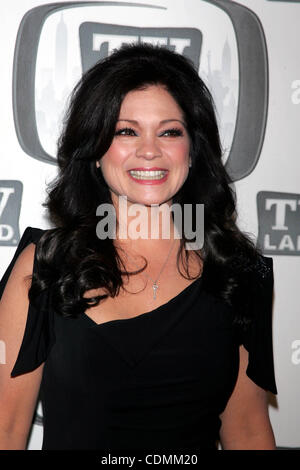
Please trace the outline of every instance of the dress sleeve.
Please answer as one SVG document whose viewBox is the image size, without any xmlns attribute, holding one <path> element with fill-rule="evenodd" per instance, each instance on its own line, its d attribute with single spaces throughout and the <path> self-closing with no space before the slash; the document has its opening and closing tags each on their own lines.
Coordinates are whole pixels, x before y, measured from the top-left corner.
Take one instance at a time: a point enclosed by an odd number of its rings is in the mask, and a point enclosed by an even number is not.
<svg viewBox="0 0 300 470">
<path fill-rule="evenodd" d="M 11 372 L 11 378 L 36 369 L 40 364 L 44 362 L 48 355 L 51 348 L 55 341 L 53 326 L 53 314 L 51 310 L 50 294 L 48 290 L 39 295 L 34 306 L 30 301 L 29 304 L 25 329 L 21 345 L 16 362 Z M 24 232 L 20 240 L 14 255 L 0 282 L 0 300 L 11 272 L 20 253 L 31 243 L 37 244 L 40 238 L 45 231 L 41 229 L 31 227 L 27 227 Z M 33 273 L 37 266 L 36 254 L 34 258 Z"/>
<path fill-rule="evenodd" d="M 253 313 L 252 321 L 248 329 L 241 334 L 240 344 L 242 344 L 249 353 L 248 367 L 245 374 L 259 386 L 277 395 L 277 390 L 275 378 L 273 354 L 272 327 L 272 312 L 274 279 L 273 274 L 273 258 L 263 256 L 261 263 L 257 268 L 255 275 L 255 282 L 251 292 Z"/>
</svg>

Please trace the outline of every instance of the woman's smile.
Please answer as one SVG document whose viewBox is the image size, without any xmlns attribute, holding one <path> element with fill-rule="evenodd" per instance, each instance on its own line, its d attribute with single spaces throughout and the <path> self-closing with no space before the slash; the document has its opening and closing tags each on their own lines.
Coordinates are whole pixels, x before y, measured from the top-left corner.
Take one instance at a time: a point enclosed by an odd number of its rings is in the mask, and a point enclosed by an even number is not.
<svg viewBox="0 0 300 470">
<path fill-rule="evenodd" d="M 168 170 L 148 169 L 139 170 L 135 169 L 136 170 L 129 170 L 128 172 L 130 177 L 135 181 L 140 184 L 160 184 L 166 181 L 168 176 Z"/>
</svg>

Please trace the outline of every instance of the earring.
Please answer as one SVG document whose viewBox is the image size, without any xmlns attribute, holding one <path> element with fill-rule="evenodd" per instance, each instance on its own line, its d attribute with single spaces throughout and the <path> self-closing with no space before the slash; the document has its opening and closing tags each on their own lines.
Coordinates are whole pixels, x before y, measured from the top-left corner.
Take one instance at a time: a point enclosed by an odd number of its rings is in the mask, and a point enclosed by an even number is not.
<svg viewBox="0 0 300 470">
<path fill-rule="evenodd" d="M 189 167 L 192 167 L 192 161 L 190 156 Z"/>
</svg>

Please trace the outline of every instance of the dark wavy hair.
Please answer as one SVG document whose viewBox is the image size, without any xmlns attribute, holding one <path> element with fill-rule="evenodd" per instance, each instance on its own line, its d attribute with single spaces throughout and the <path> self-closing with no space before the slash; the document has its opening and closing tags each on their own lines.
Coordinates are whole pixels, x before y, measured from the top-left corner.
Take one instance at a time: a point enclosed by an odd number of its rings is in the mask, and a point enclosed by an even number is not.
<svg viewBox="0 0 300 470">
<path fill-rule="evenodd" d="M 53 309 L 61 315 L 75 317 L 91 306 L 97 305 L 104 298 L 117 296 L 122 285 L 122 274 L 133 275 L 146 268 L 128 273 L 110 237 L 102 241 L 96 234 L 96 226 L 99 221 L 96 210 L 101 203 L 112 203 L 109 188 L 95 162 L 108 151 L 113 139 L 122 101 L 129 91 L 155 84 L 164 86 L 176 101 L 183 112 L 191 144 L 190 153 L 192 164 L 187 179 L 173 199 L 173 203 L 180 204 L 184 220 L 184 204 L 204 204 L 204 243 L 202 249 L 195 252 L 203 262 L 202 282 L 205 289 L 234 308 L 235 322 L 246 326 L 251 319 L 251 313 L 247 306 L 247 294 L 249 268 L 257 266 L 261 257 L 261 253 L 249 236 L 239 230 L 236 223 L 236 203 L 231 180 L 222 162 L 222 153 L 213 100 L 211 94 L 192 63 L 187 58 L 164 47 L 147 44 L 131 44 L 123 46 L 95 65 L 85 73 L 73 91 L 65 118 L 63 131 L 58 142 L 58 176 L 47 188 L 48 197 L 43 205 L 48 209 L 51 221 L 55 227 L 46 231 L 37 245 L 36 254 L 38 268 L 33 276 L 29 297 L 33 301 L 43 290 L 51 288 Z M 185 250 L 186 237 L 182 228 L 182 240 L 177 256 L 177 266 L 180 272 L 179 258 L 184 262 L 189 256 L 189 250 Z M 86 290 L 104 288 L 105 295 L 89 298 L 83 297 Z M 189 275 L 186 263 L 185 270 L 188 279 L 193 279 Z"/>
</svg>

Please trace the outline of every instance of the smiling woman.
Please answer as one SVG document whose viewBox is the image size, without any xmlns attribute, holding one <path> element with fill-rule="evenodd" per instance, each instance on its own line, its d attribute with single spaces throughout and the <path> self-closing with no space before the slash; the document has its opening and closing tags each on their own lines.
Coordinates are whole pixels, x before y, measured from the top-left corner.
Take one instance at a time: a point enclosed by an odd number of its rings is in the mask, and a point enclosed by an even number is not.
<svg viewBox="0 0 300 470">
<path fill-rule="evenodd" d="M 14 256 L 0 283 L 0 326 L 7 353 L 7 362 L 0 370 L 0 445 L 2 449 L 25 448 L 40 385 L 44 419 L 43 449 L 71 449 L 184 450 L 215 449 L 220 439 L 223 449 L 275 449 L 275 444 L 267 407 L 267 390 L 277 394 L 273 365 L 272 324 L 273 264 L 236 225 L 235 199 L 229 185 L 231 181 L 223 166 L 219 134 L 211 95 L 192 64 L 184 57 L 163 47 L 144 44 L 125 45 L 90 69 L 75 87 L 58 147 L 59 175 L 50 186 L 46 206 L 55 227 L 49 230 L 27 227 Z M 155 207 L 160 218 L 156 220 L 157 236 L 133 239 L 129 229 L 124 236 L 121 220 L 124 215 L 132 221 L 134 204 L 142 209 L 139 224 L 147 227 Z M 204 243 L 201 249 L 188 249 L 184 223 L 192 206 L 191 230 L 195 228 L 198 204 L 204 204 Z M 98 206 L 115 210 L 117 231 L 106 237 L 97 237 Z M 170 209 L 176 203 L 184 215 L 179 224 Z M 170 223 L 171 233 L 164 238 L 164 218 Z M 123 215 L 118 202 L 125 196 L 128 202 Z"/>
</svg>

